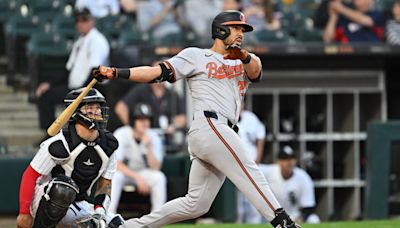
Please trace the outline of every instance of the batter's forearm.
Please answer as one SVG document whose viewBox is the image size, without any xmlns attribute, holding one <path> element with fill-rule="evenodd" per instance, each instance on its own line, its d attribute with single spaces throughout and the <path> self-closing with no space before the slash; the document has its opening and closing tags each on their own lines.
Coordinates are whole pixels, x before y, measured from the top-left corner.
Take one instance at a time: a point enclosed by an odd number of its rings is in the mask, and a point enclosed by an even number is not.
<svg viewBox="0 0 400 228">
<path fill-rule="evenodd" d="M 146 83 L 148 83 L 159 77 L 161 74 L 161 67 L 159 66 L 149 67 L 151 66 L 143 66 L 139 67 L 136 67 L 130 68 L 130 71 L 129 80 L 137 82 Z"/>
<path fill-rule="evenodd" d="M 246 70 L 247 75 L 250 79 L 255 80 L 259 77 L 261 73 L 262 67 L 261 61 L 257 55 L 250 53 L 248 54 L 251 55 L 251 59 L 249 63 L 247 64 L 243 64 L 244 68 L 245 72 Z"/>
<path fill-rule="evenodd" d="M 143 83 L 158 83 L 164 81 L 175 82 L 176 78 L 172 68 L 169 64 L 162 63 L 156 66 L 144 66 L 128 68 L 121 68 L 101 66 L 97 68 L 93 69 L 91 74 L 94 78 L 98 80 L 109 79 L 115 79 L 119 78 L 128 79 L 132 81 Z"/>
</svg>

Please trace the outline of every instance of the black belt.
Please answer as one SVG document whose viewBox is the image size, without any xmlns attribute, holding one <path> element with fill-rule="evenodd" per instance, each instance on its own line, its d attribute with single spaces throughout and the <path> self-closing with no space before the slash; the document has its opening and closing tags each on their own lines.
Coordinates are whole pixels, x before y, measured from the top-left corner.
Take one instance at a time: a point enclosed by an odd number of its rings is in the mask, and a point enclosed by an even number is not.
<svg viewBox="0 0 400 228">
<path fill-rule="evenodd" d="M 205 117 L 217 119 L 218 121 L 218 117 L 217 113 L 208 111 L 204 111 L 204 113 Z M 231 122 L 232 121 L 227 120 L 227 125 L 231 128 L 237 133 L 238 133 L 239 129 L 239 127 Z"/>
</svg>

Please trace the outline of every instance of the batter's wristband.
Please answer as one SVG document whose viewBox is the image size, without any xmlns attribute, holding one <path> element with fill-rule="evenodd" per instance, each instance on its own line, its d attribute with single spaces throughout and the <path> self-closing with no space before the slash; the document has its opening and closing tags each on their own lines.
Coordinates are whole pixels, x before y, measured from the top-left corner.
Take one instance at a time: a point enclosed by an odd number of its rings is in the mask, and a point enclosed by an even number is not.
<svg viewBox="0 0 400 228">
<path fill-rule="evenodd" d="M 117 76 L 117 78 L 120 78 L 129 79 L 130 75 L 130 69 L 128 68 L 116 68 Z"/>
<path fill-rule="evenodd" d="M 247 64 L 250 63 L 251 59 L 251 57 L 250 53 L 247 53 L 247 55 L 245 59 L 243 60 L 241 60 L 243 64 Z"/>
</svg>

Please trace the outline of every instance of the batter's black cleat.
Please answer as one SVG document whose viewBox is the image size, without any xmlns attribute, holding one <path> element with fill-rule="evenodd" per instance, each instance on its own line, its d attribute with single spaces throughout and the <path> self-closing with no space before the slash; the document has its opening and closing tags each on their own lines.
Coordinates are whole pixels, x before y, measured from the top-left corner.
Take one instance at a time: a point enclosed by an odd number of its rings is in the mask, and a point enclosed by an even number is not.
<svg viewBox="0 0 400 228">
<path fill-rule="evenodd" d="M 301 228 L 301 226 L 295 223 L 289 216 L 283 208 L 278 208 L 280 209 L 275 210 L 275 217 L 271 222 L 272 226 L 276 228 Z"/>
</svg>

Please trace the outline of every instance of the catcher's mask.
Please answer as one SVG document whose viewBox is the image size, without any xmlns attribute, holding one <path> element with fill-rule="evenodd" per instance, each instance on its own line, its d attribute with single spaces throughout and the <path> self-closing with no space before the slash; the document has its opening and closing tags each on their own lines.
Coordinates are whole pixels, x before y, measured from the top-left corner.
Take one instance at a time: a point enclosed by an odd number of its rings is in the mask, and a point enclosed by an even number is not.
<svg viewBox="0 0 400 228">
<path fill-rule="evenodd" d="M 104 97 L 97 89 L 91 88 L 78 107 L 72 115 L 69 121 L 70 123 L 78 121 L 82 124 L 89 129 L 95 129 L 93 128 L 101 129 L 105 129 L 106 127 L 109 115 L 109 108 L 106 104 L 106 101 Z M 64 102 L 67 106 L 71 104 L 81 93 L 85 89 L 83 88 L 70 91 L 65 97 Z"/>
<path fill-rule="evenodd" d="M 212 38 L 214 39 L 219 38 L 217 39 L 225 40 L 230 34 L 230 30 L 228 26 L 235 25 L 240 25 L 244 27 L 244 32 L 249 32 L 253 31 L 253 27 L 249 24 L 247 23 L 244 15 L 242 12 L 235 10 L 230 10 L 222 12 L 215 17 L 212 23 Z"/>
</svg>

